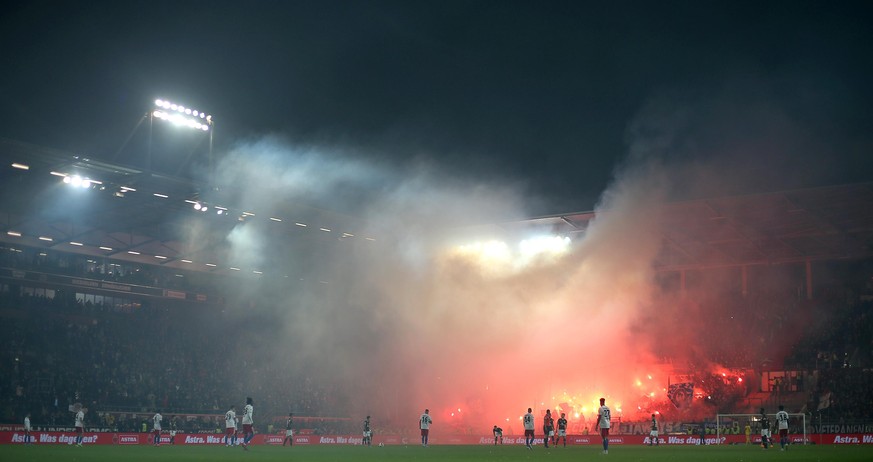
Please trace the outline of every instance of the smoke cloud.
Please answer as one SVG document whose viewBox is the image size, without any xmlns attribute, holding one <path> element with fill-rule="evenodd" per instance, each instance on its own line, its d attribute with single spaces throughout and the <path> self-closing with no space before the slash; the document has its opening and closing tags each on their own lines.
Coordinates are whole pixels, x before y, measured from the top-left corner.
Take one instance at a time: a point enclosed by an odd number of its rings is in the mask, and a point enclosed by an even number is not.
<svg viewBox="0 0 873 462">
<path fill-rule="evenodd" d="M 639 377 L 651 376 L 653 359 L 644 344 L 630 336 L 630 328 L 641 309 L 651 304 L 653 272 L 651 262 L 659 248 L 658 207 L 666 192 L 666 180 L 655 163 L 623 168 L 597 208 L 604 210 L 587 230 L 560 249 L 522 255 L 517 242 L 540 235 L 510 235 L 486 224 L 520 220 L 530 215 L 524 193 L 496 184 L 463 181 L 424 162 L 397 168 L 368 165 L 337 151 L 297 148 L 272 140 L 238 146 L 219 167 L 219 184 L 236 185 L 231 194 L 264 210 L 291 210 L 301 215 L 288 219 L 305 221 L 311 211 L 294 203 L 324 202 L 324 196 L 348 197 L 337 190 L 354 190 L 352 202 L 335 206 L 356 213 L 337 217 L 355 236 L 323 242 L 318 248 L 285 248 L 270 236 L 265 220 L 244 220 L 227 236 L 228 254 L 241 258 L 271 254 L 270 272 L 303 274 L 294 284 L 260 284 L 242 291 L 233 303 L 250 317 L 254 299 L 258 310 L 269 313 L 272 349 L 294 351 L 266 369 L 291 369 L 335 386 L 348 397 L 350 415 L 384 413 L 383 420 L 410 421 L 427 406 L 446 428 L 464 429 L 492 422 L 513 430 L 526 407 L 544 410 L 562 402 L 566 412 L 581 412 L 588 419 L 600 395 L 619 400 L 643 393 L 635 383 Z M 294 252 L 276 259 L 275 252 Z M 312 270 L 300 273 L 300 265 Z"/>
<path fill-rule="evenodd" d="M 428 407 L 439 427 L 482 432 L 495 423 L 514 433 L 521 430 L 519 418 L 528 407 L 566 411 L 578 427 L 591 425 L 601 395 L 627 420 L 655 410 L 666 412 L 667 385 L 675 365 L 667 366 L 664 357 L 714 370 L 720 367 L 699 345 L 722 342 L 743 334 L 743 323 L 724 324 L 721 331 L 706 326 L 722 305 L 713 300 L 732 291 L 738 276 L 729 272 L 701 274 L 688 295 L 656 273 L 653 263 L 662 245 L 661 207 L 666 201 L 716 193 L 730 193 L 735 186 L 718 173 L 742 171 L 761 149 L 758 142 L 792 136 L 791 124 L 772 107 L 761 116 L 763 105 L 745 109 L 757 115 L 758 133 L 749 144 L 753 154 L 744 153 L 743 143 L 719 144 L 711 129 L 743 111 L 726 100 L 690 105 L 652 101 L 628 129 L 628 158 L 616 169 L 612 185 L 603 193 L 590 226 L 558 248 L 526 254 L 518 242 L 542 236 L 512 234 L 493 224 L 532 217 L 528 192 L 499 184 L 469 181 L 419 158 L 403 165 L 369 164 L 353 150 L 323 146 L 300 147 L 274 138 L 238 145 L 218 167 L 218 178 L 232 196 L 293 221 L 320 220 L 333 227 L 329 237 L 301 237 L 302 243 L 284 244 L 266 229 L 264 220 L 244 220 L 227 237 L 229 252 L 279 274 L 293 274 L 291 282 L 261 283 L 240 291 L 236 304 L 264 316 L 269 325 L 262 343 L 279 352 L 264 370 L 289 370 L 330 386 L 349 415 L 379 415 L 379 420 L 406 426 Z M 732 155 L 696 156 L 717 144 Z M 760 168 L 754 182 L 740 185 L 747 188 L 773 177 Z M 726 129 L 737 135 L 747 126 L 734 124 Z M 773 122 L 769 128 L 759 126 L 764 119 Z"/>
</svg>

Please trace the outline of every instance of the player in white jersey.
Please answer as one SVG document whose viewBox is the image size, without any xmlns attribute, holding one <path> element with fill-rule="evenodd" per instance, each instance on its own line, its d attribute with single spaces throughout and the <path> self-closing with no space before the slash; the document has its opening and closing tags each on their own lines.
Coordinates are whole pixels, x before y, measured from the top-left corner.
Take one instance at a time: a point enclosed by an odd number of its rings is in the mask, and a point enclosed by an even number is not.
<svg viewBox="0 0 873 462">
<path fill-rule="evenodd" d="M 424 413 L 420 417 L 419 423 L 420 425 L 422 446 L 427 447 L 428 444 L 429 428 L 433 422 L 429 414 L 429 409 L 425 409 Z"/>
<path fill-rule="evenodd" d="M 162 428 L 161 424 L 163 417 L 158 411 L 152 418 L 153 422 L 153 446 L 160 446 L 160 437 Z"/>
<path fill-rule="evenodd" d="M 776 415 L 777 422 L 781 449 L 782 451 L 786 450 L 789 442 L 788 433 L 789 421 L 789 417 L 788 413 L 784 409 L 784 405 L 780 405 L 779 410 Z"/>
<path fill-rule="evenodd" d="M 231 405 L 230 410 L 226 412 L 225 417 L 226 424 L 225 439 L 226 446 L 229 447 L 234 446 L 236 442 L 236 418 L 235 405 Z"/>
<path fill-rule="evenodd" d="M 24 423 L 25 445 L 30 444 L 31 432 L 32 430 L 30 418 L 31 414 L 27 413 L 24 418 L 23 425 Z"/>
<path fill-rule="evenodd" d="M 244 414 L 242 422 L 243 428 L 243 441 L 242 445 L 244 450 L 248 450 L 248 445 L 253 438 L 254 434 L 253 427 L 253 401 L 251 397 L 246 397 L 246 405 L 244 409 Z"/>
<path fill-rule="evenodd" d="M 528 449 L 532 449 L 532 447 L 534 440 L 534 432 L 535 428 L 534 417 L 532 413 L 532 409 L 528 408 L 526 414 L 522 417 L 523 423 L 525 440 L 525 444 Z"/>
<path fill-rule="evenodd" d="M 600 430 L 602 438 L 603 450 L 603 454 L 608 454 L 609 433 L 611 414 L 610 408 L 605 403 L 605 398 L 600 398 L 600 407 L 598 411 L 598 416 L 596 425 Z"/>
<path fill-rule="evenodd" d="M 651 423 L 650 438 L 649 445 L 652 446 L 653 444 L 657 446 L 659 445 L 659 432 L 658 425 L 655 414 L 651 414 Z"/>
<path fill-rule="evenodd" d="M 82 445 L 84 429 L 84 412 L 80 407 L 75 416 L 75 420 L 76 442 L 76 446 L 81 447 Z"/>
</svg>

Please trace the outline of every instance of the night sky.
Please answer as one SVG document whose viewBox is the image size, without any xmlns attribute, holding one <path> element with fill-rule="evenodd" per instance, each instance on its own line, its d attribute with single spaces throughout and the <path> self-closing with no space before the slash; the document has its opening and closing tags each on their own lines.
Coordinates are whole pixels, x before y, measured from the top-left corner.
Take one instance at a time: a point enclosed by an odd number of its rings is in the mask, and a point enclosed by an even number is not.
<svg viewBox="0 0 873 462">
<path fill-rule="evenodd" d="M 592 209 L 619 167 L 642 160 L 660 162 L 674 175 L 673 199 L 735 194 L 870 180 L 873 176 L 873 108 L 872 8 L 869 2 L 761 2 L 401 1 L 119 2 L 5 2 L 0 15 L 0 100 L 0 136 L 131 165 L 142 164 L 132 149 L 115 154 L 156 97 L 176 100 L 212 113 L 216 120 L 216 153 L 267 135 L 280 136 L 290 144 L 341 150 L 361 161 L 403 168 L 424 160 L 450 177 L 512 185 L 532 199 L 531 216 Z M 692 178 L 699 166 L 719 173 L 720 182 Z"/>
</svg>

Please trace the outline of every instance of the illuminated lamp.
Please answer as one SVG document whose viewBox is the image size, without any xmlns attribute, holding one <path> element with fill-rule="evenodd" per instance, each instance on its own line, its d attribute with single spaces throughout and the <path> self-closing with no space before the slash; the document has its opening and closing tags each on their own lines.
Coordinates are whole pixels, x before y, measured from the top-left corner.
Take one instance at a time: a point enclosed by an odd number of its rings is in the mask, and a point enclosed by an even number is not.
<svg viewBox="0 0 873 462">
<path fill-rule="evenodd" d="M 152 112 L 152 116 L 158 119 L 167 121 L 177 126 L 183 126 L 198 130 L 207 131 L 212 123 L 211 116 L 205 116 L 204 112 L 187 107 L 161 99 L 156 99 L 154 105 L 158 108 L 173 111 L 176 113 L 170 113 L 160 110 L 156 110 Z M 204 124 L 195 119 L 198 117 L 201 119 L 205 118 L 208 123 Z"/>
</svg>

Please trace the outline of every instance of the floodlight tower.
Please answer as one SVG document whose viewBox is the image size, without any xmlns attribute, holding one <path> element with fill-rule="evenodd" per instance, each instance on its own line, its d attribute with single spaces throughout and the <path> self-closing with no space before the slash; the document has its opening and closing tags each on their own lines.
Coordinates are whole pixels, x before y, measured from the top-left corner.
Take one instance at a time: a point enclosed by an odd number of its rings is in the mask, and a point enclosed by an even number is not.
<svg viewBox="0 0 873 462">
<path fill-rule="evenodd" d="M 207 132 L 209 137 L 208 145 L 209 181 L 212 188 L 213 176 L 213 137 L 215 124 L 212 115 L 206 113 L 189 107 L 162 99 L 156 99 L 154 102 L 155 108 L 149 113 L 150 121 L 148 151 L 148 167 L 151 171 L 151 153 L 152 127 L 155 118 L 164 121 L 174 125 Z M 182 165 L 187 164 L 187 159 Z"/>
</svg>

